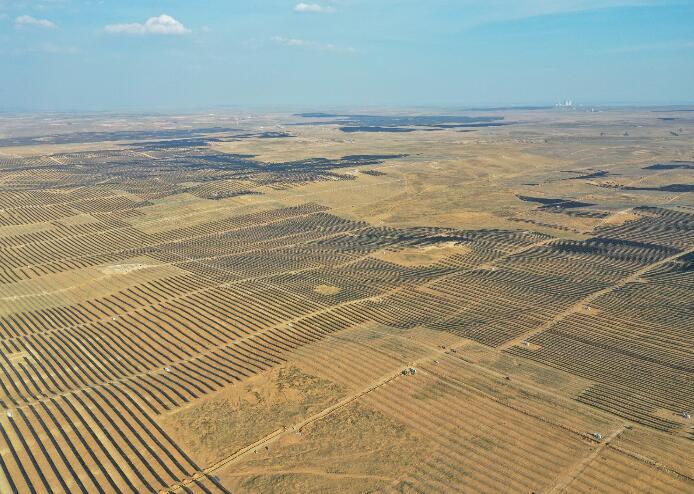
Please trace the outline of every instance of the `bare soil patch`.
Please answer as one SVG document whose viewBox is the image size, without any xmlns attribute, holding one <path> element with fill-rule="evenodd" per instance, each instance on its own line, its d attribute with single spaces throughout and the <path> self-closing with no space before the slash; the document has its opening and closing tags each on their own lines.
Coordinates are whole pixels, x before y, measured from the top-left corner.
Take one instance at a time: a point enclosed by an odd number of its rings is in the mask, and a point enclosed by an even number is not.
<svg viewBox="0 0 694 494">
<path fill-rule="evenodd" d="M 334 295 L 340 293 L 341 290 L 338 286 L 322 284 L 317 286 L 314 289 L 315 292 L 322 295 Z"/>
<path fill-rule="evenodd" d="M 441 260 L 454 255 L 466 254 L 470 251 L 469 247 L 459 243 L 453 242 L 446 242 L 432 245 L 411 247 L 398 250 L 390 249 L 386 249 L 376 252 L 373 256 L 379 259 L 389 262 L 408 267 L 425 266 L 430 266 Z"/>
<path fill-rule="evenodd" d="M 144 264 L 140 263 L 135 263 L 131 264 L 119 264 L 102 267 L 100 270 L 103 274 L 110 275 L 124 275 L 136 271 L 149 268 L 151 267 L 155 267 L 155 265 Z"/>
<path fill-rule="evenodd" d="M 641 218 L 642 216 L 631 210 L 622 210 L 624 211 L 619 211 L 608 217 L 603 220 L 601 224 L 613 226 L 618 226 L 626 223 L 631 221 L 635 221 Z"/>
<path fill-rule="evenodd" d="M 291 435 L 290 439 L 278 443 L 269 449 L 260 451 L 241 464 L 236 464 L 218 476 L 235 492 L 246 493 L 257 492 L 277 493 L 292 492 L 340 492 L 351 493 L 372 492 L 396 483 L 413 471 L 431 445 L 426 439 L 405 425 L 382 413 L 355 402 L 336 413 L 314 423 Z"/>
<path fill-rule="evenodd" d="M 273 369 L 249 379 L 242 384 L 228 386 L 219 391 L 161 418 L 161 422 L 165 429 L 181 443 L 188 446 L 188 450 L 201 464 L 209 464 L 229 455 L 273 431 L 334 403 L 343 395 L 343 388 L 329 381 L 305 373 L 297 366 L 287 366 Z"/>
</svg>

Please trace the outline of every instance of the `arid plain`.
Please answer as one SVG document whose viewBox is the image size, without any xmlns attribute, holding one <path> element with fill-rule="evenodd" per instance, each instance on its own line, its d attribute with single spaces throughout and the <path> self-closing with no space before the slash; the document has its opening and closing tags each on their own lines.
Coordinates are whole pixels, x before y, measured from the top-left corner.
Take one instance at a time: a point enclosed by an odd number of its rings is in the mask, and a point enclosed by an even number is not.
<svg viewBox="0 0 694 494">
<path fill-rule="evenodd" d="M 0 115 L 0 487 L 0 492 L 108 493 L 469 492 L 694 492 L 694 228 L 694 108 L 574 109 L 499 109 L 494 110 L 269 114 L 241 112 L 189 115 Z"/>
</svg>

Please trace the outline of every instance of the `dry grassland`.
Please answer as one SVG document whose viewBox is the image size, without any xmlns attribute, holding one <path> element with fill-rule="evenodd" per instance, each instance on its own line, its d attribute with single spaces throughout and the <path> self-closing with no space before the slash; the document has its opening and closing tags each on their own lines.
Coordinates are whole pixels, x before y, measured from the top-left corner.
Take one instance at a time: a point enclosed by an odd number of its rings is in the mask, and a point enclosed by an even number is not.
<svg viewBox="0 0 694 494">
<path fill-rule="evenodd" d="M 463 113 L 475 126 L 450 116 L 436 122 L 384 113 L 378 130 L 355 117 L 239 114 L 164 116 L 6 116 L 0 124 L 0 493 L 255 493 L 694 492 L 694 419 L 694 313 L 694 118 L 678 109 L 614 109 L 605 111 L 513 110 Z"/>
</svg>

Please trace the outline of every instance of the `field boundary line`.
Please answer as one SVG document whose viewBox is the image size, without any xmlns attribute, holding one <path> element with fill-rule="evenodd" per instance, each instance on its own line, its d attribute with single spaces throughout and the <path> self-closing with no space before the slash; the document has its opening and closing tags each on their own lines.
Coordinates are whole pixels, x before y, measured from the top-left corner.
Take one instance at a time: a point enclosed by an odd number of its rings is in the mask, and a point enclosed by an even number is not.
<svg viewBox="0 0 694 494">
<path fill-rule="evenodd" d="M 664 473 L 688 483 L 694 484 L 694 478 L 666 466 L 652 459 L 630 450 L 612 444 L 608 446 L 614 451 L 634 459 L 640 462 L 648 465 Z"/>
<path fill-rule="evenodd" d="M 563 492 L 570 486 L 605 448 L 625 430 L 625 426 L 622 425 L 600 441 L 596 447 L 587 455 L 577 463 L 572 466 L 560 476 L 550 488 L 545 493 L 552 494 Z"/>
</svg>

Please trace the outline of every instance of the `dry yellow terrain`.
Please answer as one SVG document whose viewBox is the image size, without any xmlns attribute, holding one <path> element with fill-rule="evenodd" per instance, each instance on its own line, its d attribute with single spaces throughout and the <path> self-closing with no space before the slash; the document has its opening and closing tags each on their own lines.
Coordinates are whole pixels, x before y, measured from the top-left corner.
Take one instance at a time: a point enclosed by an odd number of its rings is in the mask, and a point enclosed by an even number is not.
<svg viewBox="0 0 694 494">
<path fill-rule="evenodd" d="M 0 492 L 5 493 L 203 493 L 694 492 L 694 419 L 694 176 L 694 119 L 690 110 L 636 108 L 596 110 L 498 110 L 447 114 L 384 112 L 370 119 L 342 115 L 236 114 L 127 117 L 102 115 L 6 116 L 0 122 Z"/>
</svg>

